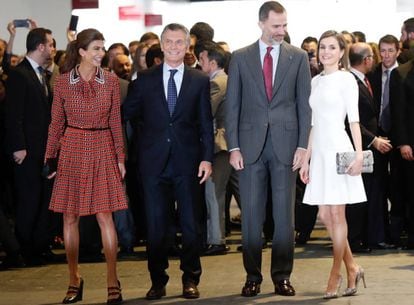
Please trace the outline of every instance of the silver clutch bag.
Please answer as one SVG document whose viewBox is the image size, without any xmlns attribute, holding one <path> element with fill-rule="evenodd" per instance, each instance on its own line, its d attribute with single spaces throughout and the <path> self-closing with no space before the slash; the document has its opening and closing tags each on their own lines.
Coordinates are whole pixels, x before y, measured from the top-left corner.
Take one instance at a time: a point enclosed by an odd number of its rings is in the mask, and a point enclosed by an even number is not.
<svg viewBox="0 0 414 305">
<path fill-rule="evenodd" d="M 346 152 L 338 152 L 336 155 L 336 160 L 337 174 L 346 174 L 346 170 L 349 166 L 351 162 L 355 159 L 356 153 L 355 151 L 350 151 Z M 363 162 L 362 173 L 372 173 L 374 168 L 373 167 L 374 163 L 373 154 L 371 150 L 367 150 L 363 151 Z"/>
</svg>

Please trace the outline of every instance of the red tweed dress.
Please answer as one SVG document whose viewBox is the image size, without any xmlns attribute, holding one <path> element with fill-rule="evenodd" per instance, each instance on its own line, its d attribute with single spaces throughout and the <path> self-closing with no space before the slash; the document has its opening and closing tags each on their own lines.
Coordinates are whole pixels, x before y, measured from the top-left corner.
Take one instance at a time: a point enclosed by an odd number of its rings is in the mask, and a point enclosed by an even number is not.
<svg viewBox="0 0 414 305">
<path fill-rule="evenodd" d="M 52 120 L 49 127 L 48 140 L 45 159 L 58 157 L 58 167 L 49 208 L 55 212 L 75 214 L 81 216 L 114 211 L 127 208 L 127 201 L 117 162 L 124 163 L 125 156 L 120 113 L 120 99 L 119 82 L 115 75 L 98 67 L 95 77 L 88 81 L 83 81 L 76 68 L 67 73 L 63 74 L 56 79 L 52 109 Z"/>
</svg>

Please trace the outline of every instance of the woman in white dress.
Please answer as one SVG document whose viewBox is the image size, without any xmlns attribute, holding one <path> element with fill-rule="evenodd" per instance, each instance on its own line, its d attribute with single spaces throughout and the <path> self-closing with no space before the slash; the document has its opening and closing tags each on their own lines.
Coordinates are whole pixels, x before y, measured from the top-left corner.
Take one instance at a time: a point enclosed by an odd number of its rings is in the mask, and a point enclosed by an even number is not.
<svg viewBox="0 0 414 305">
<path fill-rule="evenodd" d="M 342 34 L 332 31 L 327 31 L 321 35 L 318 46 L 318 59 L 323 68 L 323 72 L 312 79 L 312 89 L 310 99 L 310 103 L 312 110 L 312 125 L 306 157 L 300 171 L 300 179 L 307 184 L 303 201 L 307 204 L 319 206 L 319 217 L 326 227 L 333 244 L 333 262 L 324 298 L 337 298 L 342 281 L 341 270 L 342 260 L 345 264 L 348 285 L 342 295 L 349 296 L 356 294 L 359 281 L 362 279 L 365 283 L 363 269 L 355 262 L 347 240 L 347 225 L 345 215 L 345 205 L 366 201 L 366 197 L 361 176 L 362 164 L 363 159 L 358 109 L 358 87 L 355 79 L 350 72 L 341 69 L 341 67 L 348 67 L 348 54 L 345 40 Z M 336 153 L 355 150 L 346 132 L 344 122 L 347 115 L 357 158 L 350 164 L 346 175 L 337 175 L 336 170 Z"/>
</svg>

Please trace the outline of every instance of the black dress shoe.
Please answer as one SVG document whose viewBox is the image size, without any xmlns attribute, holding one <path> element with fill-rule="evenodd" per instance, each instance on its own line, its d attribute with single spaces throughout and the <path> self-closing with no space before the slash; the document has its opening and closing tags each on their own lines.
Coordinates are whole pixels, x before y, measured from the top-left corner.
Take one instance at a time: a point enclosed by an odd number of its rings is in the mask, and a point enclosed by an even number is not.
<svg viewBox="0 0 414 305">
<path fill-rule="evenodd" d="M 187 299 L 195 299 L 200 297 L 200 294 L 196 284 L 192 283 L 193 282 L 183 283 L 183 297 Z"/>
<path fill-rule="evenodd" d="M 294 296 L 295 294 L 295 290 L 288 279 L 286 279 L 278 282 L 275 286 L 275 294 L 277 294 L 285 296 Z"/>
<path fill-rule="evenodd" d="M 369 247 L 373 249 L 383 250 L 387 250 L 396 249 L 396 246 L 392 244 L 384 243 L 386 242 L 382 242 L 371 246 Z"/>
<path fill-rule="evenodd" d="M 310 238 L 310 234 L 301 232 L 297 232 L 295 236 L 295 241 L 296 245 L 306 245 Z"/>
<path fill-rule="evenodd" d="M 165 286 L 157 286 L 153 285 L 149 290 L 146 295 L 146 299 L 149 300 L 154 300 L 159 299 L 164 296 L 166 295 L 166 290 Z"/>
<path fill-rule="evenodd" d="M 207 256 L 220 255 L 226 254 L 230 249 L 229 247 L 224 244 L 221 244 L 217 245 L 209 245 L 204 252 L 203 255 Z"/>
<path fill-rule="evenodd" d="M 260 294 L 260 283 L 252 281 L 246 281 L 246 282 L 243 288 L 242 289 L 241 295 L 245 297 L 251 297 L 256 296 L 259 292 Z"/>
</svg>

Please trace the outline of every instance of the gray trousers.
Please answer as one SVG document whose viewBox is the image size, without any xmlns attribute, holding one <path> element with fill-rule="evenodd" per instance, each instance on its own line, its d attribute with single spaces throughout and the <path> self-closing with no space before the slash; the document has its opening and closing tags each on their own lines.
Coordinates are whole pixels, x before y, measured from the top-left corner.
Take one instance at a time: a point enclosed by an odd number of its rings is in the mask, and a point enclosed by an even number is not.
<svg viewBox="0 0 414 305">
<path fill-rule="evenodd" d="M 268 185 L 269 179 L 271 184 L 274 228 L 272 243 L 271 268 L 271 277 L 274 284 L 281 280 L 289 278 L 293 268 L 294 242 L 294 211 L 295 185 L 296 173 L 292 171 L 291 164 L 287 165 L 280 162 L 274 152 L 269 133 L 264 148 L 258 160 L 252 164 L 245 165 L 244 169 L 240 171 L 240 191 L 242 211 L 242 231 L 243 261 L 247 276 L 247 280 L 261 282 L 263 278 L 261 273 L 262 257 L 262 231 L 265 218 L 268 189 Z"/>
</svg>

